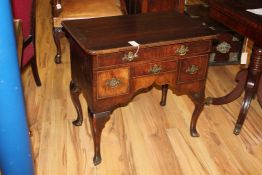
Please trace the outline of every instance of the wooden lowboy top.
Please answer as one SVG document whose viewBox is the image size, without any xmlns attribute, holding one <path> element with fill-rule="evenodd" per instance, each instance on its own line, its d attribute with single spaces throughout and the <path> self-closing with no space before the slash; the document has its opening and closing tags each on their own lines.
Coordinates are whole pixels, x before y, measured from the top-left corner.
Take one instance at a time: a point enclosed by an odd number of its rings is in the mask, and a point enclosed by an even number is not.
<svg viewBox="0 0 262 175">
<path fill-rule="evenodd" d="M 198 23 L 193 21 L 188 17 L 175 12 L 163 12 L 161 13 L 154 13 L 144 14 L 113 17 L 103 17 L 103 18 L 72 20 L 62 22 L 63 27 L 70 35 L 81 47 L 87 53 L 94 55 L 121 51 L 133 48 L 127 41 L 136 41 L 142 48 L 155 46 L 166 45 L 176 43 L 196 41 L 215 38 L 215 32 L 205 27 Z"/>
</svg>

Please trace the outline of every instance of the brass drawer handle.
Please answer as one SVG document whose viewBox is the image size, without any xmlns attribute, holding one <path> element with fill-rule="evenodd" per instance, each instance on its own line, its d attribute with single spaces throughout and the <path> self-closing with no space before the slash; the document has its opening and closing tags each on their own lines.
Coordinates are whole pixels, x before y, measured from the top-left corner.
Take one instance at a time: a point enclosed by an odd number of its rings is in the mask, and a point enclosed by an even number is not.
<svg viewBox="0 0 262 175">
<path fill-rule="evenodd" d="M 190 66 L 186 69 L 186 73 L 191 74 L 191 75 L 197 73 L 199 69 L 200 68 L 196 65 L 192 65 Z"/>
<path fill-rule="evenodd" d="M 121 59 L 124 61 L 133 61 L 137 56 L 138 55 L 130 51 L 127 53 L 125 53 L 124 57 Z"/>
<path fill-rule="evenodd" d="M 111 88 L 115 88 L 119 86 L 121 84 L 121 80 L 116 78 L 117 77 L 113 77 L 112 79 L 106 81 L 106 85 Z"/>
<path fill-rule="evenodd" d="M 151 67 L 148 71 L 149 73 L 156 74 L 160 73 L 162 69 L 161 66 L 160 66 L 156 64 L 155 65 Z"/>
<path fill-rule="evenodd" d="M 176 54 L 177 54 L 181 56 L 187 55 L 186 54 L 189 50 L 189 48 L 187 46 L 183 45 L 181 45 L 178 49 L 177 47 Z"/>
</svg>

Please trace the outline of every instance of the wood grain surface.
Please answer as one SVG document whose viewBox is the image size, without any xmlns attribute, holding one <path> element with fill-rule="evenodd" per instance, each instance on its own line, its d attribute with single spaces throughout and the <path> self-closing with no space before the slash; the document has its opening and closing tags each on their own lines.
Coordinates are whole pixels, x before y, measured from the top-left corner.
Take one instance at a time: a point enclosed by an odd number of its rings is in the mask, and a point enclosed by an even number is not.
<svg viewBox="0 0 262 175">
<path fill-rule="evenodd" d="M 95 167 L 92 162 L 93 152 L 93 142 L 87 115 L 87 105 L 81 96 L 81 100 L 84 114 L 84 124 L 80 127 L 73 126 L 71 122 L 76 118 L 76 112 L 71 101 L 69 89 L 70 77 L 69 46 L 66 38 L 62 40 L 63 64 L 58 65 L 53 62 L 53 58 L 56 52 L 52 36 L 51 13 L 49 0 L 37 0 L 37 56 L 40 76 L 43 83 L 41 87 L 36 87 L 30 68 L 22 74 L 29 127 L 32 133 L 31 139 L 36 175 L 200 175 L 242 175 L 257 175 L 262 173 L 262 111 L 256 99 L 252 104 L 240 136 L 236 136 L 232 133 L 239 111 L 243 97 L 229 104 L 221 106 L 207 106 L 200 116 L 198 123 L 199 138 L 192 138 L 189 133 L 190 120 L 193 109 L 193 104 L 187 96 L 175 96 L 168 91 L 167 104 L 164 108 L 160 106 L 161 91 L 155 88 L 151 91 L 136 96 L 133 101 L 126 106 L 115 110 L 112 115 L 103 132 L 102 147 L 103 161 L 99 166 Z M 224 95 L 234 87 L 234 78 L 239 69 L 239 66 L 210 67 L 207 82 L 206 95 L 216 97 Z"/>
</svg>

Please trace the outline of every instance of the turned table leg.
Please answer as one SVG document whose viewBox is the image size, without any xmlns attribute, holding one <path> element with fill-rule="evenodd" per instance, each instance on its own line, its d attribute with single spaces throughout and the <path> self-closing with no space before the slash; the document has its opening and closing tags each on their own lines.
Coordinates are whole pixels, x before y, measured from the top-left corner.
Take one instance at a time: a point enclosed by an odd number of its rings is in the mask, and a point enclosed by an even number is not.
<svg viewBox="0 0 262 175">
<path fill-rule="evenodd" d="M 162 95 L 160 103 L 161 106 L 165 106 L 166 105 L 166 101 L 168 89 L 168 84 L 164 85 L 162 85 Z"/>
<path fill-rule="evenodd" d="M 200 93 L 196 93 L 188 96 L 190 97 L 190 98 L 193 102 L 195 106 L 194 112 L 193 112 L 191 120 L 190 129 L 190 133 L 192 137 L 198 137 L 199 135 L 196 129 L 197 119 L 198 121 L 199 116 L 203 110 L 204 109 L 204 105 L 205 93 L 203 89 Z"/>
<path fill-rule="evenodd" d="M 237 136 L 240 132 L 245 119 L 252 100 L 255 96 L 257 93 L 259 103 L 262 107 L 262 99 L 261 101 L 262 92 L 261 94 L 262 88 L 261 82 L 262 82 L 261 78 L 262 68 L 262 49 L 256 45 L 254 45 L 252 53 L 252 56 L 249 67 L 248 69 L 241 70 L 237 75 L 236 80 L 238 83 L 235 89 L 228 94 L 228 95 L 218 98 L 213 98 L 209 97 L 205 100 L 205 104 L 209 105 L 210 104 L 219 105 L 229 103 L 237 99 L 242 93 L 245 89 L 245 94 L 238 119 L 235 126 L 234 132 Z"/>
<path fill-rule="evenodd" d="M 238 135 L 240 132 L 245 119 L 249 108 L 252 100 L 255 93 L 252 88 L 251 86 L 249 89 L 248 87 L 245 93 L 244 102 L 243 100 L 242 105 L 239 116 L 238 117 L 237 123 L 235 124 L 234 133 L 236 135 Z"/>
<path fill-rule="evenodd" d="M 237 122 L 235 126 L 234 133 L 234 134 L 238 135 L 240 133 L 241 129 L 246 117 L 250 104 L 252 100 L 255 96 L 259 89 L 258 87 L 259 87 L 261 77 L 262 67 L 262 49 L 256 46 L 254 46 L 252 54 L 251 62 L 249 66 L 248 73 L 248 79 L 246 83 L 245 95 Z M 260 98 L 259 95 L 258 98 Z"/>
<path fill-rule="evenodd" d="M 81 126 L 83 121 L 83 115 L 81 105 L 79 98 L 79 96 L 81 92 L 81 88 L 72 81 L 70 83 L 70 95 L 75 108 L 77 112 L 77 118 L 76 120 L 72 122 L 75 126 Z"/>
<path fill-rule="evenodd" d="M 105 126 L 106 122 L 109 120 L 111 111 L 109 111 L 97 113 L 93 113 L 88 107 L 88 111 L 90 123 L 92 131 L 94 144 L 94 152 L 95 152 L 93 160 L 94 165 L 96 165 L 100 164 L 102 160 L 100 150 L 101 135 L 102 131 Z"/>
<path fill-rule="evenodd" d="M 262 76 L 260 76 L 260 82 L 257 92 L 257 98 L 260 105 L 262 108 Z"/>
</svg>

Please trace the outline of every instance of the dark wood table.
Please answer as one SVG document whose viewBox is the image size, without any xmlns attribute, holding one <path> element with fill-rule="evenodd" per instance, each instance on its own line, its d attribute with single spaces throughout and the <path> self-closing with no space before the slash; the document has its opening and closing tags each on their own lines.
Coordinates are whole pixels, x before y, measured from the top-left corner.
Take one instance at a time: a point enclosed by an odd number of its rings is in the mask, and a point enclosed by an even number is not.
<svg viewBox="0 0 262 175">
<path fill-rule="evenodd" d="M 176 12 L 166 12 L 164 13 L 157 13 L 123 16 L 67 21 L 61 22 L 65 30 L 70 42 L 71 62 L 71 70 L 72 80 L 70 84 L 70 91 L 72 99 L 78 114 L 77 120 L 72 123 L 78 126 L 82 124 L 83 120 L 83 116 L 79 98 L 81 90 L 88 104 L 89 117 L 93 135 L 95 153 L 93 161 L 95 165 L 101 163 L 100 146 L 100 139 L 102 130 L 109 118 L 111 112 L 116 108 L 122 105 L 126 105 L 137 94 L 142 90 L 150 87 L 155 84 L 162 86 L 163 91 L 161 105 L 165 105 L 168 86 L 178 95 L 187 94 L 195 105 L 195 109 L 193 113 L 190 129 L 192 137 L 198 135 L 195 127 L 195 123 L 204 106 L 206 76 L 207 78 L 208 59 L 212 44 L 212 40 L 215 36 L 213 31 L 204 27 L 191 19 Z M 140 44 L 139 48 L 128 44 L 129 41 L 135 41 Z"/>
<path fill-rule="evenodd" d="M 250 63 L 248 69 L 244 69 L 239 72 L 236 77 L 237 85 L 228 95 L 218 98 L 208 98 L 207 103 L 211 104 L 218 105 L 229 103 L 237 99 L 245 91 L 244 101 L 243 101 L 236 125 L 235 124 L 234 134 L 238 135 L 239 134 L 248 112 L 252 99 L 257 95 L 258 101 L 262 107 L 262 79 L 261 75 L 262 69 L 262 16 L 251 13 L 245 10 L 250 9 L 262 8 L 262 0 L 210 0 L 211 7 L 210 16 L 218 21 L 231 28 L 240 34 L 245 36 L 253 40 L 255 44 L 253 48 Z"/>
</svg>

